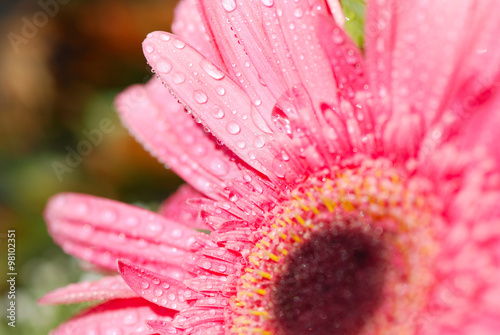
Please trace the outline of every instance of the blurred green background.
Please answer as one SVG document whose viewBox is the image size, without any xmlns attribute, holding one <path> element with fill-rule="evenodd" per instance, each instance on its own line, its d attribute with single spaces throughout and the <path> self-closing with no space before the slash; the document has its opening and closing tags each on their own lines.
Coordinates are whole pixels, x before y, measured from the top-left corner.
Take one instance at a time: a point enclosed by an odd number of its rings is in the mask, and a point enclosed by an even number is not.
<svg viewBox="0 0 500 335">
<path fill-rule="evenodd" d="M 95 278 L 95 274 L 84 273 L 75 259 L 64 254 L 48 236 L 42 214 L 46 202 L 54 194 L 67 191 L 87 193 L 154 208 L 183 182 L 150 157 L 122 126 L 113 109 L 113 97 L 130 84 L 146 82 L 152 75 L 142 54 L 141 42 L 149 31 L 169 30 L 176 0 L 70 0 L 10 1 L 2 0 L 0 4 L 0 254 L 0 334 L 45 334 L 83 306 L 38 306 L 36 300 L 49 291 L 69 283 Z M 100 120 L 110 119 L 114 127 L 71 172 L 62 173 L 59 179 L 53 165 L 55 161 L 64 165 L 69 147 L 76 151 L 79 142 L 85 138 L 82 132 L 99 128 Z M 6 234 L 8 229 L 16 229 L 17 311 L 16 329 L 7 326 L 7 245 Z M 36 29 L 29 30 L 30 22 Z"/>
</svg>

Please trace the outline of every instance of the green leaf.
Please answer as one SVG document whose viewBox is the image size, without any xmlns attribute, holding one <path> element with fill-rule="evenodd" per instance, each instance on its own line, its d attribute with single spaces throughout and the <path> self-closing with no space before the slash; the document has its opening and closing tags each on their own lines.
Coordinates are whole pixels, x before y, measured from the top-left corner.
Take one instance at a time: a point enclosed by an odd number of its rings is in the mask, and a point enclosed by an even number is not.
<svg viewBox="0 0 500 335">
<path fill-rule="evenodd" d="M 364 0 L 340 0 L 346 19 L 345 28 L 347 32 L 357 45 L 363 50 L 364 36 L 364 31 L 365 9 L 366 5 Z"/>
</svg>

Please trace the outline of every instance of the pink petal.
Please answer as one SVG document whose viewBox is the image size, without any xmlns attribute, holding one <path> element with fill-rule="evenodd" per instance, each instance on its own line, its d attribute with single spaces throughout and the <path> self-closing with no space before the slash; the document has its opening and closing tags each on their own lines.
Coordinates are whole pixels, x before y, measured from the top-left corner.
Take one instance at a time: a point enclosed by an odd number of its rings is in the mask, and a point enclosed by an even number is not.
<svg viewBox="0 0 500 335">
<path fill-rule="evenodd" d="M 498 17 L 499 3 L 494 1 L 484 1 L 479 3 L 471 0 L 461 0 L 450 6 L 447 0 L 434 1 L 430 7 L 427 1 L 371 1 L 368 5 L 366 25 L 366 49 L 368 70 L 370 74 L 370 83 L 375 99 L 377 122 L 381 129 L 385 150 L 399 159 L 415 157 L 423 141 L 440 142 L 456 134 L 456 122 L 460 123 L 464 121 L 461 116 L 467 107 L 467 101 L 473 100 L 490 89 L 498 75 L 500 68 L 498 43 L 496 38 L 500 23 Z"/>
<path fill-rule="evenodd" d="M 159 307 L 140 298 L 125 299 L 113 300 L 91 308 L 66 322 L 51 332 L 51 335 L 57 335 L 70 334 L 74 335 L 83 334 L 120 334 L 145 335 L 152 333 L 148 329 L 144 321 L 150 319 L 154 319 L 164 321 L 171 321 L 174 315 L 173 311 Z"/>
<path fill-rule="evenodd" d="M 328 4 L 336 23 L 338 26 L 343 28 L 345 23 L 346 18 L 341 6 L 341 2 L 338 0 L 326 0 Z"/>
<path fill-rule="evenodd" d="M 288 90 L 282 92 L 273 111 L 273 119 L 281 122 L 280 116 L 290 120 L 291 126 L 290 133 L 295 135 L 302 134 L 312 142 L 308 145 L 303 144 L 298 148 L 314 148 L 313 159 L 308 160 L 309 165 L 315 170 L 335 164 L 337 155 L 347 156 L 353 154 L 353 145 L 357 145 L 356 150 L 360 150 L 364 145 L 360 144 L 362 138 L 357 119 L 353 117 L 355 109 L 352 105 L 346 102 L 347 106 L 339 106 L 340 102 L 336 94 L 338 87 L 330 65 L 328 49 L 324 49 L 324 43 L 321 39 L 325 28 L 324 23 L 328 22 L 327 27 L 334 24 L 330 15 L 326 12 L 324 3 L 320 1 L 314 1 L 310 4 L 306 1 L 295 1 L 284 5 L 276 1 L 272 6 L 262 5 L 263 26 L 267 36 L 273 46 L 272 50 L 281 67 Z M 356 139 L 354 143 L 348 142 L 350 137 Z M 323 144 L 318 146 L 313 145 L 319 143 Z"/>
<path fill-rule="evenodd" d="M 333 93 L 337 86 L 327 58 L 318 37 L 317 16 L 322 15 L 328 15 L 322 1 L 297 0 L 292 2 L 284 3 L 276 1 L 273 6 L 261 5 L 264 27 L 269 38 L 276 34 L 276 42 L 281 42 L 280 46 L 273 49 L 277 52 L 277 59 L 284 62 L 291 60 L 293 63 L 289 65 L 288 71 L 297 73 L 300 81 L 296 83 L 294 78 L 290 78 L 292 81 L 290 87 L 299 83 L 303 84 L 311 98 L 313 107 L 319 112 L 321 103 L 335 106 L 339 103 Z"/>
<path fill-rule="evenodd" d="M 126 283 L 138 294 L 142 296 L 143 298 L 160 306 L 174 310 L 181 310 L 190 306 L 188 301 L 202 297 L 202 295 L 198 294 L 190 289 L 181 282 L 171 278 L 162 276 L 149 270 L 134 265 L 121 259 L 118 263 L 118 267 L 121 274 Z"/>
<path fill-rule="evenodd" d="M 120 95 L 116 101 L 117 108 L 124 123 L 140 142 L 162 162 L 166 164 L 199 191 L 211 198 L 225 200 L 233 196 L 231 192 L 238 194 L 242 192 L 237 189 L 241 183 L 248 184 L 246 191 L 247 197 L 239 196 L 240 200 L 238 206 L 245 207 L 263 206 L 274 201 L 273 185 L 259 181 L 255 174 L 243 167 L 238 159 L 224 147 L 216 143 L 214 138 L 182 111 L 183 107 L 177 103 L 159 81 L 153 80 L 145 86 L 133 86 Z M 247 192 L 259 188 L 261 192 L 257 191 Z M 217 117 L 223 117 L 218 114 L 213 114 Z"/>
<path fill-rule="evenodd" d="M 160 334 L 161 335 L 166 335 L 173 334 L 180 335 L 185 334 L 184 332 L 172 326 L 170 322 L 158 320 L 148 320 L 150 321 L 146 321 L 146 324 L 154 331 Z"/>
<path fill-rule="evenodd" d="M 325 114 L 325 120 L 334 127 L 336 133 L 343 134 L 337 139 L 331 139 L 335 142 L 349 141 L 346 151 L 355 148 L 359 152 L 375 153 L 378 149 L 373 135 L 374 125 L 370 106 L 367 102 L 369 94 L 367 79 L 365 75 L 366 70 L 362 53 L 346 33 L 328 17 L 319 14 L 318 23 L 318 37 L 328 58 L 338 86 L 337 96 L 340 102 L 340 107 L 337 111 L 330 107 Z"/>
<path fill-rule="evenodd" d="M 84 282 L 75 284 L 71 284 L 67 286 L 48 293 L 37 301 L 41 304 L 66 304 L 84 302 L 96 300 L 105 300 L 129 298 L 138 296 L 126 284 L 120 276 L 109 276 L 93 282 Z"/>
<path fill-rule="evenodd" d="M 224 320 L 224 309 L 210 309 L 200 308 L 198 309 L 191 309 L 177 315 L 172 323 L 172 325 L 177 328 L 184 329 L 199 326 L 205 327 L 207 323 L 216 322 L 222 324 Z M 189 316 L 187 315 L 189 312 Z"/>
<path fill-rule="evenodd" d="M 210 229 L 199 216 L 199 210 L 187 204 L 187 200 L 194 198 L 199 198 L 203 195 L 187 184 L 182 186 L 161 205 L 159 211 L 158 209 L 159 214 L 173 221 L 178 222 L 195 229 L 199 229 L 210 230 Z"/>
<path fill-rule="evenodd" d="M 272 133 L 268 126 L 251 103 L 248 97 L 232 79 L 196 51 L 177 38 L 167 33 L 156 32 L 148 35 L 143 45 L 145 54 L 148 61 L 166 85 L 171 88 L 187 108 L 198 117 L 203 124 L 232 151 L 238 155 L 242 160 L 278 183 L 283 183 L 280 179 L 295 183 L 300 176 L 303 168 L 297 157 L 280 145 L 290 142 L 284 134 Z M 176 84 L 176 76 L 182 73 L 187 78 L 185 82 Z M 161 71 L 163 64 L 169 64 L 170 72 Z M 282 155 L 288 157 L 283 161 Z"/>
<path fill-rule="evenodd" d="M 163 273 L 170 271 L 170 275 L 184 277 L 189 275 L 181 271 L 182 258 L 190 252 L 196 245 L 196 238 L 202 234 L 189 228 L 146 210 L 114 201 L 90 196 L 74 194 L 61 194 L 51 199 L 46 208 L 45 215 L 49 230 L 55 241 L 61 245 L 66 252 L 107 269 L 116 271 L 116 259 L 121 258 L 128 258 L 139 264 L 149 267 Z"/>
<path fill-rule="evenodd" d="M 189 42 L 192 47 L 209 59 L 220 68 L 225 68 L 219 52 L 213 43 L 206 30 L 201 16 L 197 8 L 197 0 L 181 0 L 178 4 L 175 11 L 174 20 L 172 24 L 172 32 L 184 40 Z"/>
<path fill-rule="evenodd" d="M 283 77 L 279 68 L 274 61 L 274 56 L 268 40 L 263 30 L 260 16 L 258 3 L 250 1 L 235 3 L 234 8 L 225 6 L 218 1 L 209 1 L 202 1 L 202 13 L 206 18 L 225 63 L 229 75 L 233 78 L 237 78 L 236 81 L 248 96 L 261 116 L 265 119 L 268 125 L 273 128 L 270 112 L 279 97 L 287 88 L 284 84 Z"/>
</svg>

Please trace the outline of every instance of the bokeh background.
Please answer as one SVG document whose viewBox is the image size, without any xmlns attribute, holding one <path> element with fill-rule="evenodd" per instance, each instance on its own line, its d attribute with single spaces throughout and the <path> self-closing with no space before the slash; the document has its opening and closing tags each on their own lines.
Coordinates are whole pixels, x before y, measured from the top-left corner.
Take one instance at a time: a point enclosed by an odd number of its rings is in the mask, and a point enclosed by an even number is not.
<svg viewBox="0 0 500 335">
<path fill-rule="evenodd" d="M 36 300 L 49 291 L 72 282 L 95 278 L 97 274 L 84 273 L 76 260 L 66 255 L 52 241 L 47 233 L 42 214 L 46 201 L 54 194 L 67 191 L 86 193 L 135 204 L 153 209 L 183 182 L 149 156 L 122 126 L 116 115 L 113 105 L 114 96 L 130 84 L 146 82 L 152 74 L 142 55 L 141 42 L 149 31 L 170 29 L 176 0 L 1 0 L 0 5 L 0 254 L 0 334 L 44 334 L 84 306 L 80 305 L 60 306 L 38 306 Z M 6 311 L 8 301 L 6 275 L 7 250 L 6 233 L 9 228 L 17 231 L 17 320 L 15 329 L 7 326 Z M 64 164 L 70 148 L 76 151 L 79 143 L 86 138 L 82 132 L 98 129 L 102 119 L 111 119 L 113 131 L 104 135 L 102 142 L 94 147 L 71 172 L 60 173 L 60 179 L 54 169 L 54 163 Z M 29 23 L 36 28 L 30 30 Z"/>
</svg>

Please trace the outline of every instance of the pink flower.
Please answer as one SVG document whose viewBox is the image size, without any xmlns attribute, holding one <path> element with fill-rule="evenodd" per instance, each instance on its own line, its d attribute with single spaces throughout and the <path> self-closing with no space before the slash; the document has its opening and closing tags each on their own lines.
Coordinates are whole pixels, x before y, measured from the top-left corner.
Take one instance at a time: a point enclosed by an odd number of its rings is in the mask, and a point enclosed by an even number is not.
<svg viewBox="0 0 500 335">
<path fill-rule="evenodd" d="M 335 1 L 307 0 L 200 1 L 197 12 L 193 0 L 181 1 L 173 28 L 176 35 L 160 32 L 150 33 L 143 45 L 146 57 L 160 80 L 130 88 L 117 98 L 117 107 L 125 124 L 150 152 L 189 182 L 155 214 L 140 208 L 90 196 L 65 194 L 54 197 L 47 206 L 46 217 L 51 234 L 66 252 L 104 269 L 121 273 L 92 283 L 75 284 L 48 294 L 40 300 L 45 303 L 65 303 L 95 300 L 109 300 L 61 325 L 54 334 L 245 334 L 499 334 L 500 324 L 500 136 L 496 125 L 500 124 L 498 82 L 500 71 L 500 5 L 495 1 L 372 0 L 368 2 L 364 54 L 356 48 L 333 18 L 342 16 Z"/>
</svg>

